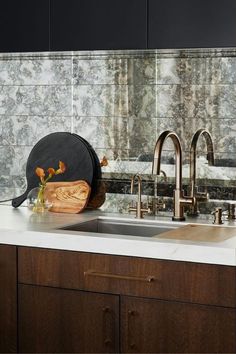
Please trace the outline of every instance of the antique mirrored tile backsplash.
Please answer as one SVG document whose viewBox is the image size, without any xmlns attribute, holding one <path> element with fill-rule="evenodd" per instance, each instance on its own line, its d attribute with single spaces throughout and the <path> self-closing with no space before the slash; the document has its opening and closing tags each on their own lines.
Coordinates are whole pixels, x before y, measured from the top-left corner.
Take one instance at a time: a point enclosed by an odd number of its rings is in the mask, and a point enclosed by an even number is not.
<svg viewBox="0 0 236 354">
<path fill-rule="evenodd" d="M 109 161 L 109 165 L 103 168 L 103 176 L 107 189 L 107 200 L 103 207 L 107 211 L 126 212 L 131 198 L 136 198 L 130 195 L 130 178 L 133 173 L 143 174 L 143 192 L 145 196 L 152 195 L 154 190 L 154 178 L 151 173 L 154 146 L 159 134 L 165 130 L 173 130 L 179 135 L 183 150 L 183 166 L 184 188 L 188 192 L 189 176 L 189 150 L 192 137 L 198 128 L 206 128 L 212 134 L 215 154 L 215 166 L 208 166 L 206 156 L 206 147 L 204 139 L 200 138 L 198 145 L 197 174 L 197 183 L 201 191 L 208 190 L 210 197 L 210 201 L 199 206 L 202 213 L 209 213 L 215 205 L 219 206 L 229 200 L 236 200 L 236 49 L 231 49 L 152 51 L 81 52 L 6 54 L 0 54 L 0 200 L 15 197 L 23 193 L 26 186 L 25 169 L 28 156 L 35 143 L 44 136 L 52 132 L 61 131 L 74 132 L 87 139 L 101 159 L 105 154 Z M 171 208 L 170 198 L 174 187 L 174 153 L 171 141 L 165 144 L 162 168 L 167 174 L 167 182 L 158 176 L 158 195 L 167 199 L 167 210 Z"/>
</svg>

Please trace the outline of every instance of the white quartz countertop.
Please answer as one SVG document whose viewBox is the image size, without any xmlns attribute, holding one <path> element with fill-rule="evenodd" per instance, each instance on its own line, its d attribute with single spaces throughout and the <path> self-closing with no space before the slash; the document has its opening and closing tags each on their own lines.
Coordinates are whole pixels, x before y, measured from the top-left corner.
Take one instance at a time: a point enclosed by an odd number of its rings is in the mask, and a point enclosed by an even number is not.
<svg viewBox="0 0 236 354">
<path fill-rule="evenodd" d="M 64 250 L 87 252 L 106 254 L 132 256 L 159 259 L 175 260 L 225 265 L 236 266 L 236 223 L 232 222 L 225 222 L 223 227 L 233 228 L 235 235 L 227 239 L 217 242 L 206 242 L 190 240 L 166 239 L 147 237 L 117 235 L 113 234 L 102 234 L 90 232 L 60 230 L 60 228 L 92 219 L 98 216 L 109 219 L 114 217 L 118 220 L 128 220 L 132 219 L 135 222 L 140 222 L 132 215 L 114 214 L 106 213 L 99 211 L 86 211 L 80 214 L 60 214 L 50 212 L 43 214 L 37 214 L 32 212 L 26 207 L 22 207 L 15 209 L 8 205 L 0 205 L 0 244 L 35 247 Z M 170 222 L 170 217 L 156 217 L 146 216 L 145 223 L 161 223 L 167 225 L 182 226 L 195 223 L 212 225 L 212 221 L 207 222 L 204 220 L 188 220 L 180 223 L 176 222 Z"/>
</svg>

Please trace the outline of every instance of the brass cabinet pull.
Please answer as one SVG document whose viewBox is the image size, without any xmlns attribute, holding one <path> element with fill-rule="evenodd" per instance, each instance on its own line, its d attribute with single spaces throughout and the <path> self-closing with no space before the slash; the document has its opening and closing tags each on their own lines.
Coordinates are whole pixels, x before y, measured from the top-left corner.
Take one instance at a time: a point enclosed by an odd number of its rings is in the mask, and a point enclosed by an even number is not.
<svg viewBox="0 0 236 354">
<path fill-rule="evenodd" d="M 102 308 L 103 313 L 104 329 L 103 331 L 104 335 L 104 342 L 105 346 L 110 346 L 112 343 L 111 336 L 110 338 L 110 333 L 112 326 L 112 312 L 110 307 L 106 306 Z"/>
<path fill-rule="evenodd" d="M 133 339 L 134 339 L 134 331 L 131 327 L 131 322 L 133 326 L 134 324 L 134 316 L 136 315 L 136 311 L 130 310 L 128 310 L 128 321 L 127 325 L 128 333 L 128 348 L 131 349 L 136 349 L 136 345 Z M 133 322 L 132 320 L 133 317 Z"/>
<path fill-rule="evenodd" d="M 123 280 L 140 281 L 148 282 L 149 283 L 154 281 L 155 279 L 154 277 L 149 275 L 147 276 L 141 277 L 135 276 L 117 275 L 119 274 L 106 273 L 98 272 L 93 270 L 89 270 L 84 272 L 84 276 L 90 276 L 108 278 Z"/>
</svg>

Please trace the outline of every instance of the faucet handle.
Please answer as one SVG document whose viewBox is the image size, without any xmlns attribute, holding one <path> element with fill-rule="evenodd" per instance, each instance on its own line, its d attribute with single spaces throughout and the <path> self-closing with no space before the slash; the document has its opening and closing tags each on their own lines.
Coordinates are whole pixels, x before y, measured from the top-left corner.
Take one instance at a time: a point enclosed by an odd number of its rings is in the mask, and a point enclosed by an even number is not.
<svg viewBox="0 0 236 354">
<path fill-rule="evenodd" d="M 167 208 L 166 207 L 166 205 L 163 199 L 161 199 L 158 197 L 152 197 L 152 199 L 150 203 L 148 204 L 150 209 L 150 214 L 157 215 L 159 210 Z"/>
<path fill-rule="evenodd" d="M 232 202 L 229 202 L 228 205 L 227 211 L 225 212 L 227 220 L 235 220 L 236 218 L 236 203 Z"/>
<path fill-rule="evenodd" d="M 195 186 L 194 195 L 195 196 L 197 201 L 202 202 L 209 200 L 209 192 L 208 194 L 207 189 L 206 187 L 204 192 L 199 192 L 198 190 L 198 186 Z"/>
<path fill-rule="evenodd" d="M 214 215 L 213 225 L 214 224 L 219 224 L 217 225 L 223 224 L 222 217 L 222 208 L 220 207 L 216 207 L 214 211 L 210 214 Z"/>
<path fill-rule="evenodd" d="M 143 218 L 143 214 L 146 213 L 150 213 L 151 211 L 150 207 L 147 205 L 148 206 L 143 206 L 143 203 L 139 204 L 140 203 L 136 202 L 136 206 L 130 205 L 128 209 L 129 214 L 131 212 L 135 212 L 136 214 L 136 218 L 142 219 Z"/>
<path fill-rule="evenodd" d="M 200 202 L 204 202 L 209 200 L 209 193 L 207 192 L 198 192 L 195 196 L 197 201 Z"/>
</svg>

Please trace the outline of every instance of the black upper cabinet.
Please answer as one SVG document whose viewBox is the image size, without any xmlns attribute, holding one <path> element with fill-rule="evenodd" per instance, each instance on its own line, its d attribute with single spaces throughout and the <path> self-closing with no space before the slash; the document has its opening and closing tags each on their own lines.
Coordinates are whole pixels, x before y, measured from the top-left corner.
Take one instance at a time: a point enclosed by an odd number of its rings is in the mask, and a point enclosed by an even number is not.
<svg viewBox="0 0 236 354">
<path fill-rule="evenodd" d="M 236 47 L 236 0 L 94 0 L 6 0 L 1 3 L 0 20 L 0 52 L 23 52 L 81 50 L 131 49 L 162 48 L 192 48 L 223 47 Z"/>
<path fill-rule="evenodd" d="M 236 47 L 236 0 L 149 0 L 148 23 L 148 48 L 196 48 L 219 47 Z"/>
<path fill-rule="evenodd" d="M 6 0 L 1 2 L 0 21 L 0 52 L 22 52 L 45 51 L 49 51 L 49 0 Z"/>
<path fill-rule="evenodd" d="M 63 50 L 122 49 L 143 49 L 147 48 L 147 0 L 51 0 L 51 31 L 51 51 Z"/>
</svg>

